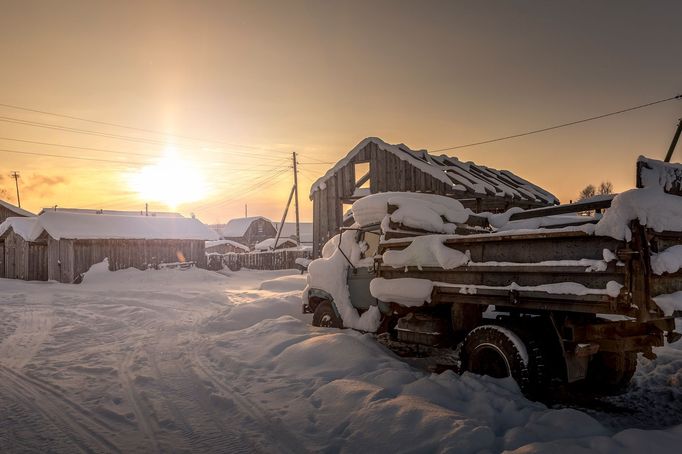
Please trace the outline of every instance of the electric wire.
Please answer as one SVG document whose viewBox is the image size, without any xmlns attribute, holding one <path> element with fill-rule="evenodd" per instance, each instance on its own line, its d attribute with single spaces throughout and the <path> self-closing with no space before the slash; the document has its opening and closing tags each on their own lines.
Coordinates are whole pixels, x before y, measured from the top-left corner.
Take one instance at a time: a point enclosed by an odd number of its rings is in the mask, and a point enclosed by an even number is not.
<svg viewBox="0 0 682 454">
<path fill-rule="evenodd" d="M 525 132 L 467 144 L 453 146 L 431 150 L 431 152 L 440 152 L 482 145 L 512 139 L 527 136 L 583 123 L 612 116 L 617 115 L 652 106 L 674 100 L 682 99 L 682 93 L 675 96 L 655 101 L 624 109 L 579 120 L 538 129 Z"/>
</svg>

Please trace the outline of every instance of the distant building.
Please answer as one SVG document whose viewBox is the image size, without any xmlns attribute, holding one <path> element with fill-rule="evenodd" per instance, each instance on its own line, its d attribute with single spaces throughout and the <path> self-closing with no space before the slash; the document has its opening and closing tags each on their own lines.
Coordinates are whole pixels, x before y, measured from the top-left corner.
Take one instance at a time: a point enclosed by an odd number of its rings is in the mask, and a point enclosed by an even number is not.
<svg viewBox="0 0 682 454">
<path fill-rule="evenodd" d="M 277 242 L 277 246 L 275 249 L 275 242 L 276 238 L 268 238 L 258 243 L 254 246 L 254 250 L 259 251 L 279 250 L 281 249 L 296 248 L 297 246 L 296 242 L 292 239 L 286 238 L 280 238 Z"/>
<path fill-rule="evenodd" d="M 231 220 L 226 224 L 221 233 L 221 238 L 233 241 L 253 248 L 258 243 L 268 238 L 275 237 L 277 233 L 273 224 L 269 219 L 259 216 L 254 217 L 238 218 Z"/>
<path fill-rule="evenodd" d="M 249 247 L 231 240 L 224 240 L 206 241 L 205 247 L 205 251 L 207 254 L 214 253 L 220 254 L 235 253 L 243 253 L 251 251 Z"/>
<path fill-rule="evenodd" d="M 313 246 L 313 222 L 299 222 L 300 244 L 303 246 Z M 285 222 L 281 235 L 281 238 L 286 238 L 296 240 L 296 222 Z M 277 222 L 273 224 L 277 230 L 280 223 Z"/>
<path fill-rule="evenodd" d="M 13 205 L 0 199 L 0 223 L 4 222 L 7 218 L 12 217 L 27 217 L 36 216 L 28 211 Z"/>
</svg>

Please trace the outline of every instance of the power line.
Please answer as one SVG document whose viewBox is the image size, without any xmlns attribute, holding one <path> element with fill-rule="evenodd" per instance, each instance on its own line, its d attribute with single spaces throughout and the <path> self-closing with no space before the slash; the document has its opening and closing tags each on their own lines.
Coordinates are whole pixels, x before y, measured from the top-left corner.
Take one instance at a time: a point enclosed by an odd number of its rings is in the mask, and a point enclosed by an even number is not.
<svg viewBox="0 0 682 454">
<path fill-rule="evenodd" d="M 67 132 L 89 135 L 106 138 L 146 144 L 161 145 L 169 145 L 166 141 L 155 139 L 117 134 L 105 133 L 100 131 L 96 131 L 69 127 L 48 123 L 24 120 L 11 117 L 0 116 L 0 121 L 3 122 L 60 131 Z M 248 158 L 272 159 L 272 156 L 268 154 L 261 154 L 249 152 Z M 285 153 L 288 155 L 289 152 L 279 150 L 278 153 Z"/>
<path fill-rule="evenodd" d="M 161 135 L 166 137 L 170 137 L 201 142 L 219 144 L 232 147 L 275 152 L 280 153 L 290 153 L 285 151 L 255 146 L 241 144 L 231 143 L 219 140 L 206 139 L 198 137 L 179 134 L 170 134 L 162 131 L 151 129 L 91 119 L 31 108 L 9 104 L 0 103 L 0 106 L 8 108 L 64 118 L 96 124 L 120 128 Z"/>
<path fill-rule="evenodd" d="M 91 151 L 121 155 L 137 156 L 152 159 L 159 159 L 163 156 L 153 155 L 143 153 L 127 152 L 115 150 L 92 147 L 86 147 L 53 143 L 49 142 L 44 142 L 13 138 L 4 137 L 0 137 L 0 140 L 10 141 L 40 145 L 65 148 L 80 150 Z M 239 167 L 235 167 L 232 162 L 211 160 L 205 159 L 192 158 L 192 161 L 206 162 L 212 164 L 229 164 L 231 169 L 240 170 L 246 170 Z M 66 155 L 51 155 L 47 154 L 44 156 L 56 157 L 60 157 L 72 159 L 78 159 L 80 158 Z M 284 160 L 281 157 L 276 163 Z M 272 168 L 280 167 L 278 166 L 273 166 Z M 259 168 L 264 169 L 260 165 Z M 104 162 L 109 162 L 105 160 Z"/>
<path fill-rule="evenodd" d="M 482 145 L 530 135 L 544 132 L 591 121 L 628 112 L 648 107 L 677 99 L 682 99 L 682 94 L 671 97 L 624 109 L 617 111 L 591 117 L 579 120 L 552 126 L 517 134 L 472 143 L 431 150 L 431 152 L 440 152 Z"/>
</svg>

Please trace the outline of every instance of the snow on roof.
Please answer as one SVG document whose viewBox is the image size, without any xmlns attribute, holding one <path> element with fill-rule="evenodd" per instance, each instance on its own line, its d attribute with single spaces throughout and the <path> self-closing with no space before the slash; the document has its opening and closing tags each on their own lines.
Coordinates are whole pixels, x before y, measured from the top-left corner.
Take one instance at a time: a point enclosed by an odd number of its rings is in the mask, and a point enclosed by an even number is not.
<svg viewBox="0 0 682 454">
<path fill-rule="evenodd" d="M 16 206 L 2 200 L 0 200 L 0 206 L 1 206 L 11 211 L 19 216 L 27 217 L 31 216 L 35 216 L 34 214 L 28 211 Z"/>
<path fill-rule="evenodd" d="M 268 219 L 261 216 L 251 217 L 239 218 L 233 219 L 228 222 L 222 231 L 222 236 L 227 237 L 242 237 L 246 232 L 252 223 L 257 220 L 262 219 L 268 222 L 273 223 Z"/>
<path fill-rule="evenodd" d="M 309 222 L 299 222 L 300 243 L 313 243 L 313 224 Z M 287 238 L 292 237 L 296 235 L 296 222 L 285 222 L 281 234 L 281 238 Z M 273 223 L 276 229 L 278 230 L 280 222 L 275 222 L 277 223 Z"/>
<path fill-rule="evenodd" d="M 229 240 L 216 240 L 214 241 L 206 241 L 205 246 L 206 248 L 218 246 L 227 244 L 243 250 L 248 251 L 250 250 L 248 246 L 242 244 L 235 241 Z"/>
<path fill-rule="evenodd" d="M 0 224 L 0 238 L 11 229 L 19 236 L 28 241 L 33 241 L 39 237 L 42 231 L 38 224 L 38 217 L 34 216 L 28 217 L 10 217 Z"/>
<path fill-rule="evenodd" d="M 550 193 L 507 170 L 498 170 L 470 162 L 461 162 L 457 158 L 444 155 L 437 156 L 429 154 L 426 150 L 413 151 L 404 144 L 391 145 L 376 137 L 369 137 L 362 141 L 312 185 L 310 196 L 316 191 L 326 187 L 326 181 L 334 175 L 337 171 L 351 162 L 352 158 L 362 150 L 370 143 L 375 143 L 380 149 L 391 153 L 400 159 L 408 162 L 420 170 L 449 185 L 455 190 L 484 195 L 503 197 L 507 196 L 519 199 L 535 201 L 550 204 L 559 204 L 558 199 Z"/>
<path fill-rule="evenodd" d="M 99 214 L 123 216 L 143 216 L 166 217 L 184 218 L 183 214 L 172 212 L 154 212 L 150 211 L 146 215 L 144 210 L 136 211 L 107 210 L 95 209 L 66 208 L 56 207 L 50 207 L 48 208 L 43 208 L 39 214 L 42 214 L 49 211 L 77 213 L 84 214 Z"/>
<path fill-rule="evenodd" d="M 268 238 L 256 244 L 254 247 L 255 250 L 260 251 L 270 250 L 274 248 L 276 238 Z M 280 237 L 277 243 L 277 248 L 279 249 L 283 247 L 287 243 L 296 243 L 292 239 Z"/>
<path fill-rule="evenodd" d="M 219 236 L 198 220 L 190 218 L 139 216 L 131 216 L 96 214 L 86 214 L 52 211 L 42 213 L 38 218 L 39 227 L 45 230 L 53 239 L 147 239 L 200 240 L 216 240 Z"/>
</svg>

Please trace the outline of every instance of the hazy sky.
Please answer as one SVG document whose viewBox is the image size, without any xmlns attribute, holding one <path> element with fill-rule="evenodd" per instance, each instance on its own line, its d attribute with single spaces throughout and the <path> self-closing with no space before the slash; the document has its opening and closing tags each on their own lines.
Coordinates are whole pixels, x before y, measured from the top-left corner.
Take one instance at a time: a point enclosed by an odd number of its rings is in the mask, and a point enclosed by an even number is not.
<svg viewBox="0 0 682 454">
<path fill-rule="evenodd" d="M 417 148 L 436 149 L 529 130 L 624 108 L 682 93 L 682 1 L 490 1 L 464 2 L 408 1 L 271 2 L 15 1 L 0 0 L 0 103 L 165 132 L 167 136 L 0 107 L 0 150 L 74 156 L 115 162 L 77 160 L 0 152 L 0 189 L 7 190 L 6 200 L 16 202 L 10 171 L 21 171 L 22 206 L 33 211 L 49 205 L 140 210 L 159 188 L 172 199 L 184 192 L 202 199 L 176 207 L 185 214 L 194 211 L 207 223 L 242 215 L 247 202 L 250 213 L 279 219 L 293 178 L 286 168 L 292 150 L 301 153 L 302 218 L 310 219 L 309 185 L 331 165 L 319 163 L 338 160 L 367 135 Z M 458 158 L 513 171 L 569 201 L 586 185 L 610 179 L 618 192 L 633 186 L 636 156 L 642 154 L 661 159 L 667 150 L 678 118 L 682 116 L 682 101 L 674 101 L 651 108 L 553 132 L 452 152 Z M 166 162 L 171 185 L 153 169 L 141 170 L 170 152 L 176 157 Z M 91 134 L 12 123 L 16 119 L 87 131 Z M 98 151 L 5 140 L 12 139 L 108 150 Z M 147 181 L 145 199 L 137 194 L 139 180 Z M 172 136 L 189 136 L 223 143 L 201 142 Z M 169 209 L 160 202 L 149 200 L 151 209 Z"/>
</svg>

